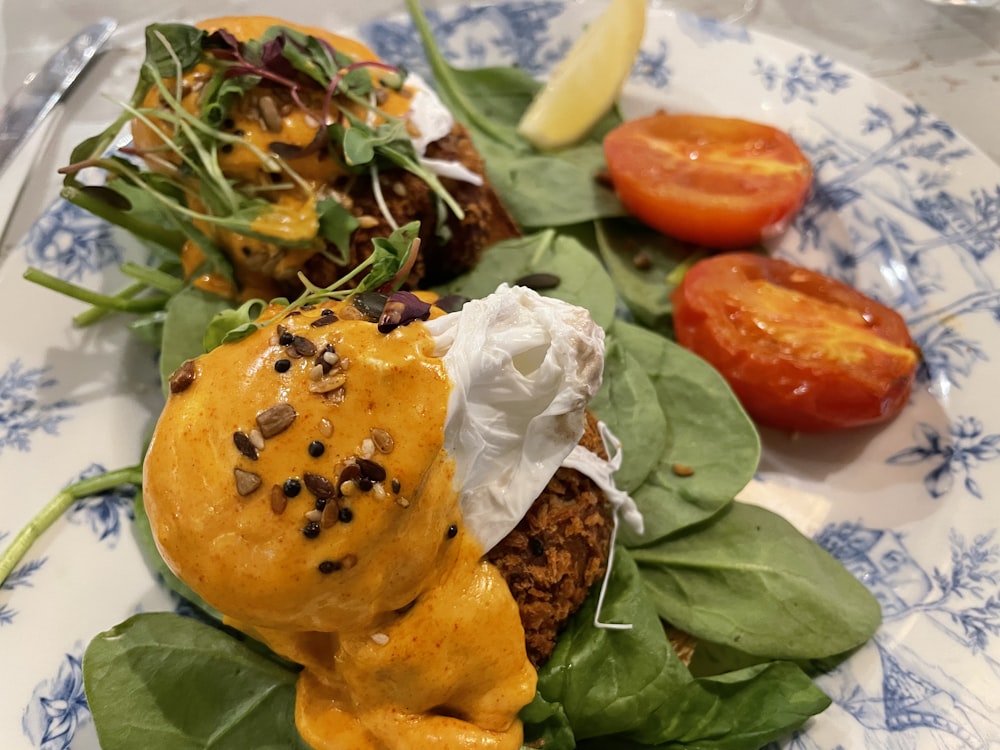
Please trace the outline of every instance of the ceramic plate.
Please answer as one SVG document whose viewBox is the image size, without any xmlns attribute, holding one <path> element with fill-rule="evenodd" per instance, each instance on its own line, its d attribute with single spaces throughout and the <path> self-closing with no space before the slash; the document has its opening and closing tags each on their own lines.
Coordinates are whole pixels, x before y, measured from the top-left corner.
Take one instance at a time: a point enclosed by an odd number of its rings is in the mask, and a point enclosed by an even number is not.
<svg viewBox="0 0 1000 750">
<path fill-rule="evenodd" d="M 1000 169 L 935 116 L 835 61 L 775 39 L 688 16 L 655 10 L 623 102 L 627 115 L 661 108 L 736 115 L 771 122 L 790 131 L 816 164 L 816 187 L 809 204 L 774 249 L 782 256 L 838 276 L 901 311 L 925 355 L 912 402 L 892 425 L 840 435 L 796 438 L 766 432 L 761 480 L 827 500 L 815 537 L 880 597 L 886 621 L 871 643 L 820 682 L 835 704 L 781 747 L 814 750 L 845 748 L 988 748 L 1000 744 L 1000 515 L 991 507 L 1000 489 L 1000 408 L 993 396 L 1000 348 Z M 135 463 L 160 404 L 154 356 L 115 319 L 82 331 L 69 325 L 80 305 L 25 283 L 20 274 L 29 265 L 84 285 L 109 291 L 120 284 L 115 269 L 124 256 L 143 253 L 114 229 L 58 200 L 43 212 L 0 269 L 0 545 L 5 545 L 58 489 L 81 477 Z M 138 611 L 181 607 L 147 571 L 131 534 L 131 496 L 110 493 L 75 504 L 31 550 L 0 591 L 0 746 L 12 750 L 98 747 L 82 688 L 80 659 L 90 637 Z M 543 76 L 601 4 L 551 1 L 444 10 L 430 15 L 440 43 L 450 58 L 473 65 L 514 63 Z M 359 33 L 387 59 L 421 70 L 421 52 L 409 21 L 401 17 L 369 23 Z M 136 48 L 114 53 L 114 71 L 99 88 L 117 97 L 126 96 L 142 53 Z M 99 129 L 114 107 L 104 102 L 67 125 L 68 144 Z M 289 3 L 289 18 L 302 18 L 309 3 Z"/>
</svg>

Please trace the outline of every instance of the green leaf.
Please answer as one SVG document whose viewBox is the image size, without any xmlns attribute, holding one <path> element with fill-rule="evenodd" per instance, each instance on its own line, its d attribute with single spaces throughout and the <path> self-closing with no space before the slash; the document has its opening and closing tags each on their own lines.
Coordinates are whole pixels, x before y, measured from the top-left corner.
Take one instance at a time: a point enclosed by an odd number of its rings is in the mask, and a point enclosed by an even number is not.
<svg viewBox="0 0 1000 750">
<path fill-rule="evenodd" d="M 263 310 L 268 306 L 268 302 L 262 299 L 252 299 L 245 302 L 236 309 L 224 309 L 215 314 L 206 326 L 202 342 L 204 352 L 210 351 L 222 344 L 238 341 L 249 335 L 260 327 L 256 322 Z"/>
<path fill-rule="evenodd" d="M 359 293 L 375 289 L 393 280 L 407 261 L 414 241 L 418 237 L 420 223 L 415 220 L 393 231 L 388 238 L 376 238 L 372 239 L 374 250 L 368 260 L 371 269 L 357 287 Z"/>
<path fill-rule="evenodd" d="M 882 620 L 879 604 L 872 594 L 834 558 L 774 513 L 748 504 L 736 503 L 709 524 L 631 552 L 641 568 L 648 595 L 662 618 L 694 636 L 761 657 L 798 660 L 817 659 L 840 654 L 861 645 L 871 637 Z"/>
<path fill-rule="evenodd" d="M 707 363 L 675 343 L 653 332 L 618 320 L 610 331 L 628 353 L 635 357 L 651 379 L 667 423 L 666 446 L 656 466 L 643 485 L 631 494 L 645 517 L 645 531 L 640 537 L 626 527 L 621 529 L 621 537 L 628 547 L 651 542 L 690 526 L 702 523 L 724 510 L 753 476 L 759 462 L 760 442 L 755 428 L 724 379 Z M 676 463 L 693 468 L 692 476 L 678 476 L 673 469 Z"/>
<path fill-rule="evenodd" d="M 640 727 L 647 717 L 665 705 L 669 708 L 672 697 L 693 679 L 666 639 L 661 623 L 643 594 L 643 586 L 636 565 L 626 550 L 617 547 L 601 617 L 604 622 L 631 623 L 631 630 L 598 629 L 593 623 L 598 597 L 592 593 L 561 636 L 549 661 L 538 672 L 538 691 L 546 701 L 560 703 L 578 739 L 628 731 Z"/>
<path fill-rule="evenodd" d="M 576 746 L 574 735 L 564 711 L 559 703 L 549 703 L 536 691 L 535 699 L 520 711 L 519 716 L 525 727 L 524 746 L 528 748 L 543 747 L 547 750 L 573 750 Z"/>
<path fill-rule="evenodd" d="M 526 275 L 536 273 L 552 273 L 560 279 L 557 287 L 539 292 L 588 309 L 596 323 L 607 330 L 614 320 L 616 300 L 614 286 L 599 261 L 578 239 L 547 230 L 535 234 L 500 242 L 490 247 L 484 254 L 480 262 L 472 271 L 437 289 L 441 294 L 462 294 L 471 298 L 480 298 L 492 293 L 502 283 L 512 284 Z"/>
<path fill-rule="evenodd" d="M 610 216 L 623 216 L 625 212 L 613 191 L 596 181 L 594 175 L 605 166 L 601 142 L 605 133 L 622 121 L 616 110 L 605 116 L 584 141 L 570 148 L 544 154 L 537 151 L 516 132 L 519 121 L 541 84 L 514 66 L 463 70 L 450 66 L 439 49 L 418 1 L 407 0 L 407 5 L 418 31 L 435 79 L 436 90 L 455 117 L 469 129 L 476 147 L 484 157 L 491 182 L 507 208 L 521 225 L 528 228 L 557 227 Z"/>
<path fill-rule="evenodd" d="M 216 314 L 231 308 L 231 301 L 195 288 L 189 288 L 170 298 L 166 305 L 166 316 L 163 322 L 163 334 L 160 359 L 160 373 L 165 393 L 170 375 L 185 361 L 199 356 L 205 352 L 204 337 L 206 329 Z"/>
<path fill-rule="evenodd" d="M 317 202 L 316 207 L 319 223 L 319 235 L 337 248 L 339 252 L 339 259 L 341 265 L 348 263 L 352 235 L 359 226 L 359 220 L 339 202 L 332 198 L 325 198 Z"/>
<path fill-rule="evenodd" d="M 189 618 L 167 613 L 139 614 L 95 638 L 87 648 L 83 662 L 85 690 L 101 746 L 105 750 L 205 750 L 247 750 L 309 750 L 296 731 L 294 721 L 295 683 L 298 673 L 267 658 L 222 631 Z"/>
<path fill-rule="evenodd" d="M 700 679 L 676 697 L 669 707 L 650 715 L 642 727 L 631 735 L 634 739 L 604 738 L 579 744 L 579 750 L 648 750 L 652 747 L 667 750 L 757 750 L 770 742 L 781 738 L 829 706 L 831 702 L 797 666 L 787 662 L 776 662 L 721 676 Z"/>
<path fill-rule="evenodd" d="M 140 75 L 146 77 L 151 75 L 147 67 L 163 78 L 176 78 L 179 63 L 182 72 L 186 72 L 202 59 L 202 43 L 207 35 L 204 31 L 193 26 L 175 23 L 151 24 L 145 29 L 146 52 L 143 68 Z"/>
<path fill-rule="evenodd" d="M 637 360 L 620 345 L 612 334 L 606 338 L 605 366 L 602 386 L 588 407 L 605 422 L 622 444 L 622 465 L 615 475 L 617 488 L 631 493 L 639 487 L 658 463 L 666 445 L 667 435 L 666 419 L 661 409 L 649 407 L 657 402 L 656 391 L 651 380 Z"/>
<path fill-rule="evenodd" d="M 700 257 L 699 251 L 648 228 L 631 219 L 597 221 L 597 239 L 599 251 L 621 297 L 637 321 L 647 327 L 666 333 L 671 331 L 672 304 L 669 295 L 676 285 L 670 276 L 684 266 L 693 256 Z M 637 264 L 637 258 L 644 259 Z"/>
</svg>

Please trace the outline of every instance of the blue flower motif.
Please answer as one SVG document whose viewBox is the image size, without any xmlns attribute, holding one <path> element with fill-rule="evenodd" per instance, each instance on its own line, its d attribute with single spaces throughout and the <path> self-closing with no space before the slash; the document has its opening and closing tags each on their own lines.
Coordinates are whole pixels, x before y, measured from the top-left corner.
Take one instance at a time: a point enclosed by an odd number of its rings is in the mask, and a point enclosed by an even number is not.
<svg viewBox="0 0 1000 750">
<path fill-rule="evenodd" d="M 104 492 L 78 501 L 69 512 L 68 519 L 72 524 L 88 523 L 99 541 L 106 542 L 113 547 L 121 536 L 121 522 L 123 517 L 129 520 L 134 520 L 134 499 L 136 492 L 135 488 L 124 488 Z M 77 476 L 71 483 L 106 473 L 105 467 L 94 462 Z"/>
<path fill-rule="evenodd" d="M 692 13 L 680 12 L 676 15 L 679 28 L 688 36 L 701 46 L 713 42 L 736 41 L 748 45 L 751 41 L 750 32 L 743 25 L 722 19 L 702 16 Z"/>
<path fill-rule="evenodd" d="M 58 200 L 32 225 L 25 242 L 28 263 L 67 280 L 79 280 L 84 274 L 97 272 L 105 268 L 122 263 L 122 249 L 113 241 L 111 224 L 65 200 Z"/>
<path fill-rule="evenodd" d="M 948 435 L 943 435 L 935 426 L 921 422 L 915 430 L 914 438 L 917 444 L 898 452 L 888 459 L 887 463 L 895 465 L 913 465 L 927 461 L 935 461 L 936 465 L 924 478 L 925 487 L 932 498 L 940 498 L 952 489 L 956 475 L 963 475 L 965 489 L 976 498 L 983 499 L 982 489 L 972 476 L 973 469 L 984 461 L 1000 458 L 1000 434 L 983 435 L 984 427 L 981 421 L 974 417 L 964 417 L 959 419 L 948 428 Z"/>
<path fill-rule="evenodd" d="M 788 62 L 783 70 L 759 57 L 755 59 L 754 74 L 760 77 L 766 89 L 770 91 L 780 87 L 783 101 L 787 104 L 797 100 L 815 104 L 817 94 L 824 93 L 833 95 L 848 87 L 850 80 L 850 74 L 836 70 L 834 61 L 824 55 L 818 53 L 809 55 L 803 54 L 797 55 L 792 61 Z"/>
<path fill-rule="evenodd" d="M 82 660 L 79 655 L 66 654 L 66 658 L 60 666 L 56 677 L 51 680 L 45 680 L 37 686 L 25 711 L 22 723 L 25 732 L 39 750 L 67 750 L 78 728 L 90 719 L 90 712 L 87 704 L 83 686 Z"/>
<path fill-rule="evenodd" d="M 666 39 L 660 39 L 656 51 L 640 49 L 631 72 L 631 78 L 646 82 L 658 88 L 666 88 L 669 84 L 672 72 L 667 63 L 668 57 L 668 45 Z"/>
<path fill-rule="evenodd" d="M 59 424 L 69 418 L 63 411 L 76 404 L 69 400 L 60 400 L 46 404 L 39 402 L 37 392 L 56 386 L 57 380 L 45 376 L 50 368 L 25 368 L 20 359 L 16 359 L 0 377 L 0 455 L 5 447 L 27 452 L 30 448 L 32 435 L 40 431 L 52 435 L 57 434 Z"/>
</svg>

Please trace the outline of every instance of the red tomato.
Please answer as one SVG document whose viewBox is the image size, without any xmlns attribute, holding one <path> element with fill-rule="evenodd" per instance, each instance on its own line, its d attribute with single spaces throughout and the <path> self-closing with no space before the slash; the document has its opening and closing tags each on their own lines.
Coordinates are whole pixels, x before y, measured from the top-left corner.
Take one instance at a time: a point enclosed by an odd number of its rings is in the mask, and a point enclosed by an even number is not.
<svg viewBox="0 0 1000 750">
<path fill-rule="evenodd" d="M 908 400 L 919 356 L 901 316 L 843 283 L 822 274 L 780 260 L 751 253 L 725 253 L 704 259 L 692 266 L 672 295 L 676 341 L 708 361 L 724 376 L 751 417 L 761 425 L 791 430 L 816 432 L 876 423 L 894 417 Z"/>
<path fill-rule="evenodd" d="M 627 210 L 646 224 L 670 236 L 706 247 L 728 249 L 747 247 L 782 233 L 805 201 L 812 179 L 812 165 L 788 134 L 769 126 L 739 119 L 662 113 L 626 122 L 609 132 L 603 143 L 608 170 L 617 195 Z"/>
</svg>

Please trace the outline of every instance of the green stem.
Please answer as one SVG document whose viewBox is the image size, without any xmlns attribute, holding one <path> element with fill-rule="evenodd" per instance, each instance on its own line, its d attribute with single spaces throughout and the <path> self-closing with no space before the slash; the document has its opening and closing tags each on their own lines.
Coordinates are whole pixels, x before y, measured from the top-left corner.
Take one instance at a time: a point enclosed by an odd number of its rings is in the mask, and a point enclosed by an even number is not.
<svg viewBox="0 0 1000 750">
<path fill-rule="evenodd" d="M 185 239 L 182 234 L 165 228 L 154 223 L 138 220 L 129 213 L 113 207 L 103 200 L 99 199 L 79 188 L 67 185 L 61 191 L 61 197 L 95 215 L 121 227 L 129 233 L 157 244 L 178 253 Z"/>
<path fill-rule="evenodd" d="M 92 307 L 74 316 L 73 321 L 74 325 L 81 328 L 89 326 L 95 323 L 105 317 L 113 311 L 105 307 L 93 306 Z M 147 289 L 147 285 L 143 283 L 135 283 L 116 292 L 114 296 L 121 299 L 131 299 Z"/>
<path fill-rule="evenodd" d="M 121 312 L 141 313 L 161 310 L 169 297 L 161 295 L 134 300 L 97 293 L 66 281 L 34 268 L 29 268 L 23 273 L 23 278 L 27 280 L 69 297 L 100 307 Z"/>
<path fill-rule="evenodd" d="M 123 274 L 137 280 L 147 286 L 158 290 L 172 296 L 183 290 L 186 285 L 183 281 L 170 274 L 155 268 L 140 265 L 133 262 L 124 262 L 120 268 Z"/>
<path fill-rule="evenodd" d="M 62 490 L 39 511 L 17 535 L 9 546 L 0 555 L 0 587 L 30 548 L 49 527 L 77 501 L 125 485 L 140 486 L 142 478 L 142 469 L 140 464 L 85 479 L 71 485 Z"/>
</svg>

